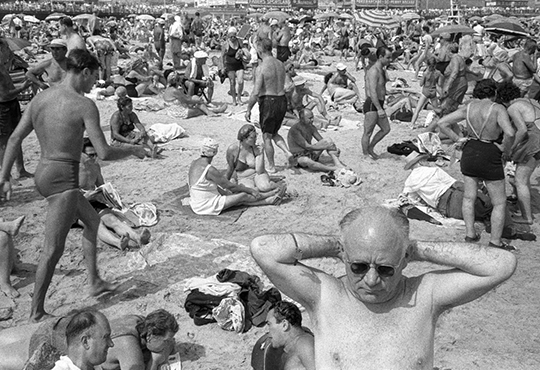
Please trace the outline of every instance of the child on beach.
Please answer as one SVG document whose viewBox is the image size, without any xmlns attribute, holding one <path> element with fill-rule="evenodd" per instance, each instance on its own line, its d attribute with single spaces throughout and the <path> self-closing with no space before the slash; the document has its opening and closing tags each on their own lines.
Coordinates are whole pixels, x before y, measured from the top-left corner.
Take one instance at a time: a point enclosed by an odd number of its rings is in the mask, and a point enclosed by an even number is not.
<svg viewBox="0 0 540 370">
<path fill-rule="evenodd" d="M 412 126 L 414 127 L 419 114 L 428 102 L 432 105 L 434 112 L 438 113 L 439 103 L 437 97 L 438 93 L 440 96 L 440 91 L 438 91 L 442 85 L 443 74 L 435 68 L 436 64 L 435 57 L 429 56 L 426 61 L 427 65 L 427 69 L 420 82 L 420 86 L 422 86 L 422 93 L 411 121 Z"/>
</svg>

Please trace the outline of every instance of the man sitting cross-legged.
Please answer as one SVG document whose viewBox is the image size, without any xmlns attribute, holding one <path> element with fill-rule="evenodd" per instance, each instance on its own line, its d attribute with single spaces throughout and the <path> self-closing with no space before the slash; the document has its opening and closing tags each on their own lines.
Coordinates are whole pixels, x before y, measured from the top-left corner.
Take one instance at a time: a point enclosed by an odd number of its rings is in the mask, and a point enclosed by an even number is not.
<svg viewBox="0 0 540 370">
<path fill-rule="evenodd" d="M 313 124 L 314 116 L 311 110 L 302 108 L 299 112 L 300 118 L 299 122 L 292 126 L 288 134 L 288 144 L 294 158 L 297 162 L 297 166 L 307 168 L 316 171 L 335 171 L 340 169 L 346 167 L 339 159 L 339 151 L 334 143 L 331 139 L 323 139 L 317 129 Z M 319 162 L 320 156 L 325 149 L 333 161 L 333 165 L 324 164 Z M 313 145 L 311 142 L 313 138 L 318 142 Z"/>
</svg>

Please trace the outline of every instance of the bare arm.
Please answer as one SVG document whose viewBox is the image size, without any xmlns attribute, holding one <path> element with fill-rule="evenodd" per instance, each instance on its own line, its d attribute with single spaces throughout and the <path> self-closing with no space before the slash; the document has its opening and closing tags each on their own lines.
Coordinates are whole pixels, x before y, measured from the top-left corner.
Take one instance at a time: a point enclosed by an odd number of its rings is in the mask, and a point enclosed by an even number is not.
<svg viewBox="0 0 540 370">
<path fill-rule="evenodd" d="M 311 335 L 307 335 L 300 338 L 298 342 L 298 356 L 302 364 L 306 370 L 316 370 L 315 363 L 314 343 L 314 339 Z"/>
<path fill-rule="evenodd" d="M 243 185 L 239 184 L 235 184 L 231 182 L 227 179 L 214 167 L 210 167 L 210 168 L 206 175 L 207 179 L 215 183 L 222 188 L 227 189 L 235 193 L 240 193 L 244 192 L 254 196 L 254 197 L 258 197 L 259 193 L 256 189 L 249 188 Z"/>
<path fill-rule="evenodd" d="M 522 61 L 523 63 L 529 71 L 533 74 L 535 74 L 537 70 L 537 59 L 536 54 L 537 56 L 536 50 L 533 54 L 529 54 L 528 57 L 530 58 L 522 58 Z"/>
<path fill-rule="evenodd" d="M 235 170 L 236 163 L 238 159 L 238 147 L 235 145 L 230 145 L 227 149 L 226 154 L 227 168 L 225 176 L 227 180 L 230 180 Z"/>
<path fill-rule="evenodd" d="M 47 60 L 39 64 L 34 67 L 29 69 L 26 74 L 27 79 L 38 86 L 43 89 L 45 89 L 49 87 L 46 83 L 41 80 L 40 79 L 41 75 L 46 72 L 46 69 L 51 65 L 52 61 L 52 58 L 51 60 Z"/>
<path fill-rule="evenodd" d="M 517 146 L 525 140 L 527 136 L 527 127 L 524 119 L 522 114 L 523 108 L 521 109 L 514 104 L 514 105 L 508 108 L 508 113 L 517 130 L 509 153 L 513 153 Z"/>
<path fill-rule="evenodd" d="M 342 248 L 339 239 L 334 236 L 312 235 L 296 233 L 292 234 L 277 234 L 260 236 L 254 239 L 251 244 L 251 254 L 257 263 L 277 288 L 285 294 L 309 309 L 314 308 L 320 299 L 321 280 L 316 274 L 321 272 L 297 262 L 304 259 L 328 257 L 339 257 Z"/>
<path fill-rule="evenodd" d="M 446 135 L 456 143 L 460 138 L 451 128 L 452 125 L 458 123 L 466 118 L 466 112 L 467 106 L 464 106 L 453 112 L 452 113 L 441 118 L 437 123 L 442 133 Z"/>
<path fill-rule="evenodd" d="M 144 126 L 140 121 L 138 117 L 135 113 L 132 113 L 131 116 L 132 121 L 135 126 L 142 134 L 146 134 L 146 130 Z"/>
<path fill-rule="evenodd" d="M 439 271 L 429 274 L 433 284 L 433 301 L 436 308 L 441 312 L 445 309 L 463 304 L 478 298 L 506 280 L 512 275 L 516 267 L 517 261 L 512 253 L 499 249 L 464 243 L 451 243 L 419 242 L 409 248 L 409 256 L 412 260 L 429 262 L 455 268 L 451 270 Z"/>
<path fill-rule="evenodd" d="M 497 106 L 498 110 L 497 121 L 502 130 L 504 134 L 503 146 L 502 150 L 505 157 L 509 157 L 511 148 L 514 141 L 515 131 L 510 121 L 507 111 L 504 106 Z"/>
<path fill-rule="evenodd" d="M 113 363 L 118 362 L 118 367 L 124 370 L 145 370 L 144 358 L 141 349 L 141 345 L 135 336 L 121 336 L 113 339 L 114 347 L 110 348 L 108 353 L 107 362 L 111 361 Z"/>
<path fill-rule="evenodd" d="M 367 79 L 366 84 L 369 86 L 367 90 L 368 96 L 371 100 L 373 105 L 376 107 L 377 111 L 384 111 L 379 101 L 377 89 L 378 83 L 379 75 L 374 67 L 373 67 L 368 70 L 366 78 Z"/>
<path fill-rule="evenodd" d="M 264 162 L 264 152 L 261 147 L 257 145 L 255 149 L 255 169 L 257 174 L 261 174 L 266 172 Z"/>
<path fill-rule="evenodd" d="M 110 124 L 112 135 L 115 140 L 125 143 L 127 143 L 131 144 L 132 140 L 129 139 L 120 134 L 120 125 L 121 127 L 120 118 L 120 114 L 119 112 L 115 112 L 111 117 Z"/>
<path fill-rule="evenodd" d="M 246 119 L 248 115 L 248 112 L 249 116 L 254 105 L 257 101 L 259 94 L 263 86 L 263 79 L 262 68 L 258 67 L 256 71 L 255 83 L 254 84 L 253 90 L 248 101 L 247 106 L 247 108 Z"/>
</svg>

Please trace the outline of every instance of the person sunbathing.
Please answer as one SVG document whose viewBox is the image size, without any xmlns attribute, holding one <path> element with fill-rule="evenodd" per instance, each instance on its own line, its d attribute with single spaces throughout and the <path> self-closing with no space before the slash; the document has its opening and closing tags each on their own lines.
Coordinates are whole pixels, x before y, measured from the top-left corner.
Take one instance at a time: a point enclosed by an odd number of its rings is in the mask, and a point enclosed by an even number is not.
<svg viewBox="0 0 540 370">
<path fill-rule="evenodd" d="M 225 177 L 230 181 L 233 177 L 239 184 L 244 185 L 249 188 L 255 188 L 262 192 L 267 192 L 280 187 L 278 183 L 272 181 L 264 166 L 264 152 L 260 146 L 256 143 L 257 137 L 257 133 L 254 126 L 250 124 L 245 124 L 240 129 L 237 134 L 238 142 L 230 145 L 227 150 L 226 157 L 228 166 Z"/>
<path fill-rule="evenodd" d="M 20 296 L 19 292 L 11 285 L 10 279 L 10 275 L 15 266 L 15 251 L 13 241 L 13 237 L 17 235 L 25 217 L 22 216 L 12 221 L 5 221 L 0 218 L 0 289 L 6 296 L 15 298 Z"/>
<path fill-rule="evenodd" d="M 110 122 L 112 146 L 141 145 L 146 149 L 148 149 L 147 156 L 154 158 L 157 156 L 158 147 L 147 133 L 144 127 L 139 120 L 137 115 L 133 111 L 133 105 L 132 100 L 128 97 L 120 97 L 117 102 L 118 111 L 111 116 Z M 134 130 L 138 128 L 138 132 Z"/>
<path fill-rule="evenodd" d="M 289 129 L 288 138 L 288 144 L 294 158 L 297 162 L 297 166 L 307 168 L 316 171 L 334 171 L 348 167 L 339 160 L 339 151 L 334 142 L 330 139 L 323 139 L 319 132 L 313 124 L 314 116 L 311 110 L 303 108 L 300 112 L 300 121 Z M 324 164 L 319 161 L 322 153 L 325 149 L 333 161 L 333 165 Z M 316 144 L 311 144 L 312 139 L 318 140 Z"/>
<path fill-rule="evenodd" d="M 89 139 L 85 139 L 83 145 L 79 174 L 79 186 L 100 218 L 100 222 L 98 230 L 98 238 L 104 243 L 122 250 L 128 248 L 140 247 L 148 243 L 150 239 L 150 231 L 145 228 L 141 233 L 137 233 L 134 229 L 124 222 L 104 203 L 92 198 L 93 190 L 104 184 L 104 180 L 99 163 L 97 161 L 97 154 L 92 144 Z"/>
<path fill-rule="evenodd" d="M 139 97 L 145 94 L 148 95 L 156 95 L 161 92 L 153 87 L 153 75 L 151 75 L 148 69 L 148 63 L 141 59 L 137 59 L 139 60 L 134 61 L 128 74 L 124 77 L 126 81 L 126 87 L 127 93 L 129 97 Z"/>
<path fill-rule="evenodd" d="M 201 215 L 218 215 L 224 210 L 231 207 L 239 205 L 246 205 L 250 206 L 259 205 L 278 205 L 280 202 L 284 193 L 283 189 L 278 188 L 265 192 L 261 192 L 257 189 L 247 187 L 241 184 L 235 184 L 230 181 L 217 170 L 211 163 L 218 150 L 218 143 L 210 138 L 206 138 L 203 142 L 201 150 L 201 157 L 193 161 L 190 167 L 188 175 L 188 181 L 190 196 L 190 205 L 194 213 Z"/>
</svg>

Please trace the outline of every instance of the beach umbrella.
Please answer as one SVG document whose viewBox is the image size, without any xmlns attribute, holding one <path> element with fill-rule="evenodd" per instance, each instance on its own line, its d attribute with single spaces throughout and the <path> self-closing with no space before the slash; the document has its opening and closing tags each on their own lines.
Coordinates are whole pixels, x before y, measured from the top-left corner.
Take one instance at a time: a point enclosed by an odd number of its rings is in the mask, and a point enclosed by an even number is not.
<svg viewBox="0 0 540 370">
<path fill-rule="evenodd" d="M 308 15 L 305 15 L 299 18 L 300 23 L 305 22 L 303 23 L 308 22 L 315 22 L 316 20 L 316 19 Z"/>
<path fill-rule="evenodd" d="M 335 18 L 339 18 L 340 16 L 341 15 L 335 12 L 327 12 L 325 13 L 321 13 L 314 16 L 314 19 L 324 19 Z M 342 15 L 345 14 L 344 12 Z"/>
<path fill-rule="evenodd" d="M 139 16 L 135 14 L 130 14 L 126 17 L 131 18 Z"/>
<path fill-rule="evenodd" d="M 433 36 L 439 36 L 443 33 L 455 34 L 460 33 L 464 35 L 471 35 L 475 33 L 475 31 L 471 28 L 467 26 L 461 25 L 447 25 L 449 26 L 444 26 L 437 29 L 433 32 L 430 34 Z"/>
<path fill-rule="evenodd" d="M 15 14 L 6 14 L 2 19 L 2 23 L 5 23 L 11 21 L 15 16 Z"/>
<path fill-rule="evenodd" d="M 143 15 L 139 15 L 135 18 L 138 20 L 148 21 L 152 21 L 156 19 L 153 16 L 145 14 L 141 14 Z"/>
<path fill-rule="evenodd" d="M 290 15 L 282 11 L 271 11 L 266 13 L 265 13 L 263 17 L 266 19 L 273 19 L 284 20 L 290 18 Z"/>
<path fill-rule="evenodd" d="M 522 36 L 528 37 L 529 33 L 520 25 L 516 23 L 512 22 L 504 21 L 499 22 L 494 22 L 489 24 L 485 29 L 486 32 L 490 32 L 503 34 L 507 35 Z"/>
<path fill-rule="evenodd" d="M 354 19 L 354 18 L 351 14 L 345 13 L 343 13 L 338 16 L 339 19 L 344 19 L 348 20 L 350 19 Z"/>
<path fill-rule="evenodd" d="M 255 13 L 251 13 L 247 15 L 247 18 L 259 18 L 264 16 L 264 14 L 259 12 L 253 12 Z"/>
<path fill-rule="evenodd" d="M 170 13 L 163 13 L 160 17 L 163 19 L 168 20 L 166 19 L 174 18 L 174 14 Z"/>
<path fill-rule="evenodd" d="M 113 20 L 109 21 L 105 24 L 105 26 L 110 27 L 115 27 L 117 26 L 117 22 Z"/>
<path fill-rule="evenodd" d="M 65 15 L 67 14 L 61 13 L 56 12 L 49 15 L 44 19 L 47 21 L 53 21 L 58 20 L 67 16 Z"/>
<path fill-rule="evenodd" d="M 370 27 L 377 27 L 394 28 L 399 26 L 399 22 L 391 15 L 379 10 L 362 10 L 358 15 L 358 21 Z"/>
<path fill-rule="evenodd" d="M 93 18 L 91 17 L 95 17 L 91 14 L 81 14 L 74 17 L 73 16 L 73 20 L 77 21 L 82 20 L 87 20 Z"/>
<path fill-rule="evenodd" d="M 29 15 L 24 15 L 23 19 L 25 22 L 36 23 L 40 23 L 40 20 L 33 16 Z"/>
<path fill-rule="evenodd" d="M 406 14 L 402 14 L 401 17 L 404 21 L 412 20 L 416 20 L 421 19 L 421 16 L 419 14 L 415 13 L 404 13 Z"/>
<path fill-rule="evenodd" d="M 482 18 L 478 16 L 474 16 L 470 18 L 469 17 L 469 21 L 474 22 L 483 22 L 483 18 Z"/>
<path fill-rule="evenodd" d="M 490 15 L 484 18 L 489 22 L 500 18 L 505 18 L 502 15 L 498 14 L 492 14 Z"/>
<path fill-rule="evenodd" d="M 508 17 L 510 18 L 504 17 L 502 17 L 488 22 L 485 27 L 490 27 L 495 24 L 503 23 L 510 22 L 508 23 L 513 23 L 518 25 L 521 26 L 522 24 L 520 20 L 514 17 Z"/>
<path fill-rule="evenodd" d="M 26 40 L 19 38 L 4 38 L 4 39 L 7 43 L 9 47 L 12 51 L 18 51 L 26 47 L 30 47 L 31 43 L 27 40 Z"/>
</svg>

